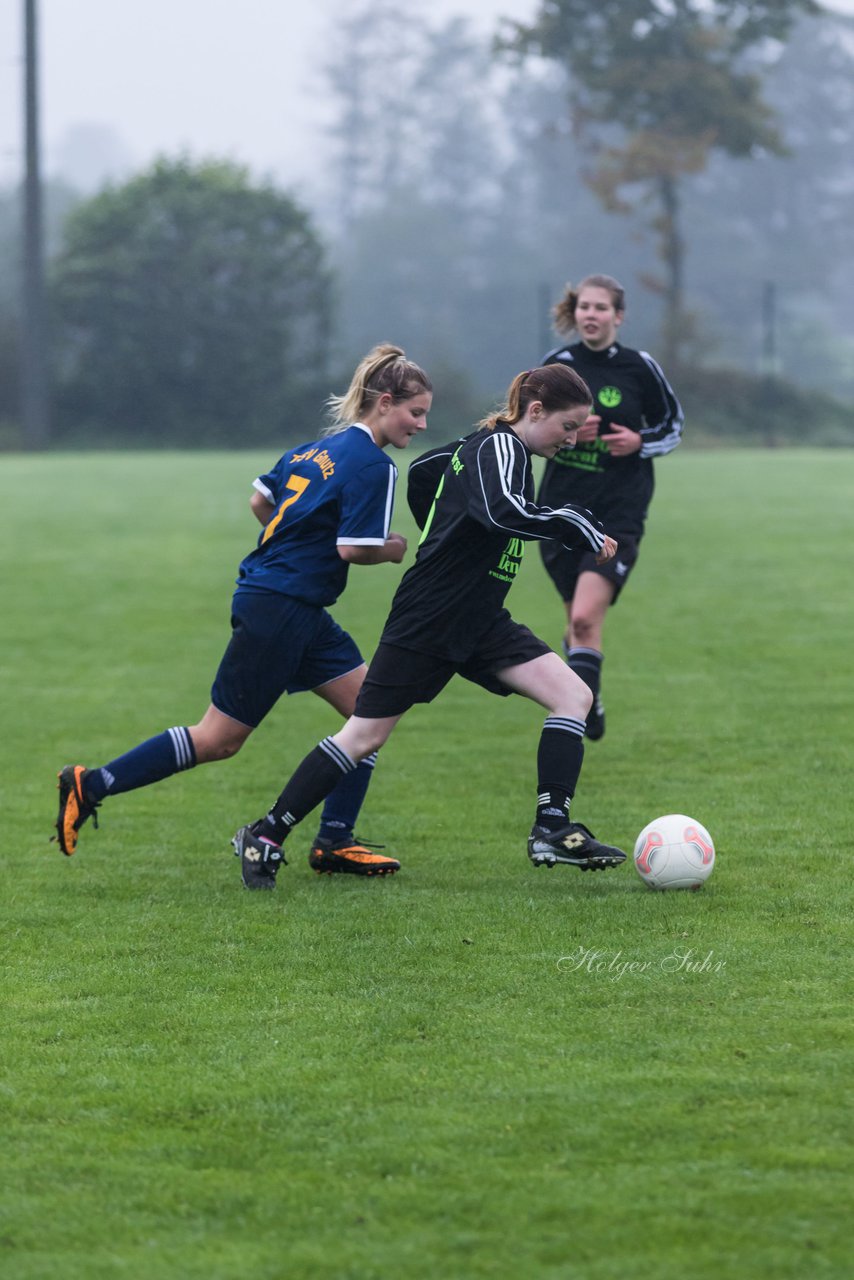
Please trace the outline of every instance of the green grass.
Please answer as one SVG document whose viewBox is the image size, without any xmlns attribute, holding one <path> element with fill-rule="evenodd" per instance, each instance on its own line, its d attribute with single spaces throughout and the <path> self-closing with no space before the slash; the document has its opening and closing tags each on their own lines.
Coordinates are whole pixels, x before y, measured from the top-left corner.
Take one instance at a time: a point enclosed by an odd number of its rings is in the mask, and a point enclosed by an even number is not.
<svg viewBox="0 0 854 1280">
<path fill-rule="evenodd" d="M 69 761 L 99 764 L 160 729 L 199 718 L 226 638 L 233 571 L 255 535 L 246 498 L 268 455 L 87 455 L 2 459 L 2 798 L 7 838 L 0 862 L 4 1026 L 0 1051 L 0 1273 L 11 1280 L 322 1278 L 365 1280 L 532 1276 L 544 1280 L 847 1277 L 851 1119 L 843 1098 L 850 1071 L 851 774 L 854 739 L 854 454 L 744 451 L 678 454 L 664 462 L 640 566 L 608 625 L 605 686 L 609 734 L 588 751 L 574 812 L 604 839 L 630 847 L 638 830 L 660 812 L 686 811 L 710 827 L 719 863 L 701 894 L 650 894 L 629 866 L 597 877 L 530 868 L 523 849 L 532 814 L 540 710 L 520 699 L 498 700 L 459 680 L 433 705 L 408 715 L 382 755 L 360 830 L 402 856 L 404 871 L 387 883 L 313 876 L 304 857 L 311 821 L 295 837 L 275 895 L 247 895 L 227 843 L 237 824 L 262 812 L 298 759 L 336 722 L 310 695 L 283 701 L 237 758 L 104 803 L 99 832 L 86 827 L 73 860 L 50 845 L 56 769 Z M 399 569 L 356 570 L 336 614 L 370 654 Z M 557 645 L 562 610 L 532 549 L 510 599 L 514 614 Z"/>
</svg>

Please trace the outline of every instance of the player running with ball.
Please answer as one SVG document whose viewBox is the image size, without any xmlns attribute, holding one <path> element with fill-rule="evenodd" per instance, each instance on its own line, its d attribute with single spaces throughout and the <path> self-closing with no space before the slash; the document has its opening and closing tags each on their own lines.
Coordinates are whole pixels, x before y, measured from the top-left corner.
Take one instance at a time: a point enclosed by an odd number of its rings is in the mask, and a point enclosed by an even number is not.
<svg viewBox="0 0 854 1280">
<path fill-rule="evenodd" d="M 283 858 L 282 845 L 292 829 L 384 743 L 403 714 L 416 703 L 432 701 L 457 672 L 495 694 L 523 693 L 547 711 L 537 752 L 538 790 L 535 817 L 527 852 L 534 865 L 570 864 L 585 870 L 616 866 L 626 859 L 622 850 L 600 843 L 581 823 L 569 820 L 569 807 L 582 765 L 584 724 L 593 697 L 584 681 L 526 627 L 515 622 L 503 605 L 528 541 L 554 539 L 567 547 L 584 548 L 603 561 L 615 555 L 616 544 L 587 511 L 569 504 L 550 509 L 534 503 L 533 456 L 550 458 L 572 442 L 591 410 L 591 391 L 575 372 L 558 364 L 518 374 L 509 388 L 506 405 L 457 446 L 448 465 L 437 449 L 439 480 L 415 562 L 402 579 L 352 716 L 339 732 L 323 740 L 300 764 L 266 817 L 238 831 L 234 848 L 241 856 L 243 881 L 249 888 L 272 889 Z"/>
</svg>

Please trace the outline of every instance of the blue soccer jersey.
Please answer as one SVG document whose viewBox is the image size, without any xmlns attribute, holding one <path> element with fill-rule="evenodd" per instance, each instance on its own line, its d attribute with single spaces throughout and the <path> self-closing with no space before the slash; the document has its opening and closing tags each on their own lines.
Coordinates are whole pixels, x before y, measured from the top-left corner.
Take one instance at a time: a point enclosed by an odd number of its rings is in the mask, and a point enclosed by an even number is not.
<svg viewBox="0 0 854 1280">
<path fill-rule="evenodd" d="M 237 589 L 275 591 L 315 605 L 330 606 L 346 586 L 348 564 L 338 556 L 337 545 L 383 545 L 388 537 L 398 468 L 375 443 L 368 427 L 356 423 L 341 432 L 301 446 L 283 455 L 271 472 L 256 479 L 255 486 L 276 509 L 259 537 L 257 546 L 240 564 Z"/>
</svg>

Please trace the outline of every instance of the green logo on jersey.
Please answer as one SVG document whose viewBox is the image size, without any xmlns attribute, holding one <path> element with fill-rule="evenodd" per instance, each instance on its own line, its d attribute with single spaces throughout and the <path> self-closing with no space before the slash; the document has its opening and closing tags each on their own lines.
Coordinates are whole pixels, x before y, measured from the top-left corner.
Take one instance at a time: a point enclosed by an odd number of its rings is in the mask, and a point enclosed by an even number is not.
<svg viewBox="0 0 854 1280">
<path fill-rule="evenodd" d="M 605 463 L 609 455 L 607 445 L 600 437 L 592 441 L 570 448 L 561 449 L 555 456 L 554 461 L 555 465 L 591 472 L 602 473 L 605 468 Z"/>
<path fill-rule="evenodd" d="M 613 408 L 619 405 L 622 400 L 622 395 L 619 389 L 613 386 L 604 386 L 598 393 L 598 400 L 605 408 Z"/>
<path fill-rule="evenodd" d="M 495 577 L 504 582 L 512 583 L 518 572 L 525 547 L 524 540 L 517 538 L 510 538 L 502 553 L 496 568 L 490 571 L 490 576 Z"/>
</svg>

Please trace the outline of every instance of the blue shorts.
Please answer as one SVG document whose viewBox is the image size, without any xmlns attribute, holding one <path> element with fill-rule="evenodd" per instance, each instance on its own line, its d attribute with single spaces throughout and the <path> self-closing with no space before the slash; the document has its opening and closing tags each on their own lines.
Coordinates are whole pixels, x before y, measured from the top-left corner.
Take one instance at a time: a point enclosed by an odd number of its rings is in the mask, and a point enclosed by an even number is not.
<svg viewBox="0 0 854 1280">
<path fill-rule="evenodd" d="M 211 701 L 218 710 L 245 725 L 256 728 L 284 692 L 290 694 L 315 689 L 360 667 L 364 661 L 354 641 L 322 607 L 307 604 L 275 592 L 237 591 L 232 600 L 232 636 L 221 662 L 211 690 Z"/>
</svg>

